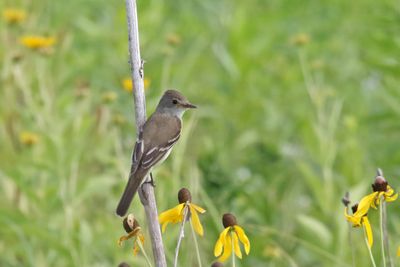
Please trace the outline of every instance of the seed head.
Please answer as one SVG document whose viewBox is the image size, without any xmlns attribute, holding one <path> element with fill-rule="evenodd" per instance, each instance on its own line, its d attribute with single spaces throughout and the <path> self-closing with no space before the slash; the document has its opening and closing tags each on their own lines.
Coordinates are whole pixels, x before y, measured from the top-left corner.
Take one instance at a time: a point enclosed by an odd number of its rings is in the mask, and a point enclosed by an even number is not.
<svg viewBox="0 0 400 267">
<path fill-rule="evenodd" d="M 187 201 L 191 202 L 192 200 L 190 191 L 186 188 L 183 188 L 179 190 L 178 195 L 178 199 L 179 203 L 186 203 Z"/>
<path fill-rule="evenodd" d="M 223 216 L 222 221 L 223 225 L 225 228 L 236 225 L 237 223 L 236 217 L 233 214 L 229 213 L 225 213 Z"/>
<path fill-rule="evenodd" d="M 135 219 L 133 214 L 129 214 L 126 218 L 124 218 L 123 222 L 123 226 L 126 232 L 129 233 L 136 229 L 138 226 L 139 228 L 139 224 L 136 219 Z"/>
<path fill-rule="evenodd" d="M 379 176 L 379 175 L 375 177 L 375 180 L 373 184 L 372 183 L 372 188 L 374 192 L 386 192 L 387 190 L 388 183 L 383 176 Z"/>
</svg>

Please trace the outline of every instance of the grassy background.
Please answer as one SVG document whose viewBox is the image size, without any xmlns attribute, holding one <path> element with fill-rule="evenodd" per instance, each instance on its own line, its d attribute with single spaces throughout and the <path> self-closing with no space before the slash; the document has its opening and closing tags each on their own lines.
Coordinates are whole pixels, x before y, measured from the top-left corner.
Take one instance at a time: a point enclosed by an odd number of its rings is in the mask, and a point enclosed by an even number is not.
<svg viewBox="0 0 400 267">
<path fill-rule="evenodd" d="M 251 0 L 247 1 L 227 0 L 163 1 L 139 1 L 139 13 L 142 57 L 146 60 L 145 76 L 152 81 L 147 91 L 148 115 L 153 111 L 160 95 L 167 88 L 177 88 L 201 108 L 186 113 L 183 136 L 168 161 L 156 171 L 156 192 L 160 211 L 177 205 L 176 194 L 181 187 L 188 187 L 192 192 L 194 202 L 208 210 L 202 218 L 206 234 L 200 241 L 203 264 L 207 267 L 213 260 L 213 246 L 222 228 L 220 217 L 225 212 L 233 212 L 250 237 L 252 248 L 250 255 L 237 262 L 237 266 L 351 266 L 351 248 L 348 243 L 348 226 L 344 219 L 341 198 L 345 191 L 350 191 L 352 200 L 356 201 L 368 192 L 377 167 L 382 167 L 393 188 L 398 189 L 399 166 L 400 34 L 400 7 L 395 0 L 328 1 Z M 121 88 L 121 80 L 129 74 L 126 25 L 124 1 L 89 0 L 51 1 L 20 1 L 2 0 L 0 7 L 20 7 L 28 12 L 27 20 L 18 27 L 2 23 L 0 29 L 1 82 L 0 103 L 0 255 L 0 266 L 115 266 L 123 260 L 134 266 L 146 266 L 142 256 L 133 257 L 129 243 L 120 249 L 115 242 L 124 232 L 114 211 L 129 170 L 129 160 L 135 137 L 132 96 Z M 27 34 L 45 34 L 58 38 L 52 54 L 44 55 L 22 47 L 17 40 Z M 400 242 L 399 203 L 388 204 L 392 256 Z M 356 266 L 369 266 L 368 253 L 365 247 L 361 229 L 354 229 L 353 235 Z M 184 241 L 180 260 L 182 266 L 197 266 L 191 238 L 188 234 Z M 164 238 L 168 259 L 171 265 L 179 226 L 169 226 Z M 380 260 L 378 212 L 372 210 L 370 217 L 375 236 L 374 255 Z M 22 130 L 37 133 L 40 141 L 29 148 L 20 143 L 18 135 Z M 145 215 L 136 197 L 131 209 L 145 228 Z M 102 98 L 111 91 L 119 95 L 115 101 L 107 102 Z M 304 45 L 296 45 L 302 35 L 310 38 Z M 146 247 L 149 254 L 151 247 L 148 241 Z"/>
</svg>

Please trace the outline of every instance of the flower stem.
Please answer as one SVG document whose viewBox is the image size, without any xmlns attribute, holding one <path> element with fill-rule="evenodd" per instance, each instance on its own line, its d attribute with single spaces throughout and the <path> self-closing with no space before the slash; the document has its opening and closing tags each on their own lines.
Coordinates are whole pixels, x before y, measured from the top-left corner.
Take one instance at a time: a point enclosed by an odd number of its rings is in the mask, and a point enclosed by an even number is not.
<svg viewBox="0 0 400 267">
<path fill-rule="evenodd" d="M 383 196 L 380 200 L 379 208 L 380 210 L 379 215 L 380 213 L 380 226 L 381 244 L 381 250 L 383 263 L 383 267 L 386 267 L 386 262 L 385 245 L 384 226 L 383 210 L 384 208 L 383 206 L 384 200 Z M 386 221 L 385 219 L 385 223 L 386 225 Z"/>
<path fill-rule="evenodd" d="M 232 267 L 235 267 L 235 255 L 234 250 L 235 252 L 234 247 L 234 241 L 232 237 L 232 232 L 230 232 L 231 238 L 232 254 L 231 252 L 232 256 Z"/>
<path fill-rule="evenodd" d="M 366 245 L 368 249 L 369 254 L 373 267 L 376 267 L 376 264 L 372 253 L 371 248 L 369 244 L 367 236 L 365 227 L 363 227 L 364 229 L 364 237 Z"/>
<path fill-rule="evenodd" d="M 148 265 L 148 266 L 153 267 L 151 262 L 144 248 L 142 243 L 138 237 L 136 241 L 141 251 L 145 258 Z"/>
<path fill-rule="evenodd" d="M 349 222 L 348 224 L 348 233 L 349 245 L 351 249 L 352 263 L 352 267 L 355 267 L 356 266 L 355 261 L 355 252 L 353 243 L 352 228 L 351 224 Z"/>
<path fill-rule="evenodd" d="M 191 230 L 195 246 L 196 254 L 198 263 L 198 267 L 202 267 L 201 259 L 197 239 L 194 229 L 191 219 L 190 222 Z"/>
<path fill-rule="evenodd" d="M 180 233 L 178 239 L 177 245 L 175 251 L 174 267 L 177 267 L 178 263 L 178 258 L 181 242 L 184 237 L 184 226 L 187 219 L 189 209 L 187 204 L 185 204 L 184 208 L 183 219 L 180 228 Z"/>
</svg>

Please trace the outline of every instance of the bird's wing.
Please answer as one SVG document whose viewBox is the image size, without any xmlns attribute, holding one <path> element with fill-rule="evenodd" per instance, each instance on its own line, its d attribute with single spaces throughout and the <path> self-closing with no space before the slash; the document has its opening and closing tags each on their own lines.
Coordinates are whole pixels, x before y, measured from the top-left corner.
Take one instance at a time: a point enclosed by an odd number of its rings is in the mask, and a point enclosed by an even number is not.
<svg viewBox="0 0 400 267">
<path fill-rule="evenodd" d="M 132 158 L 131 173 L 134 173 L 139 165 L 139 163 L 142 157 L 144 150 L 143 132 L 143 128 L 142 127 L 139 131 L 138 137 L 135 144 L 132 154 Z"/>
<path fill-rule="evenodd" d="M 145 124 L 143 128 L 143 140 L 141 145 L 144 149 L 142 155 L 140 159 L 140 166 L 144 169 L 149 169 L 157 164 L 160 160 L 164 158 L 173 146 L 180 138 L 181 127 L 181 123 L 180 119 L 174 116 L 170 116 L 161 114 L 153 114 Z"/>
</svg>

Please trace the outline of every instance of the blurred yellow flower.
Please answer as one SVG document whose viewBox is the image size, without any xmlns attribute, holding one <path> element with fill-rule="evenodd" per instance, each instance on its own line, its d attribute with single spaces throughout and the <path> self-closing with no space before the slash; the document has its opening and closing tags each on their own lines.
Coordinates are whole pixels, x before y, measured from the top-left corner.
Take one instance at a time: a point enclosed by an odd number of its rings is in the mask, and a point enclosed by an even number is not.
<svg viewBox="0 0 400 267">
<path fill-rule="evenodd" d="M 109 103 L 114 102 L 117 98 L 118 97 L 116 93 L 111 91 L 110 91 L 108 92 L 107 92 L 103 94 L 102 98 L 104 102 Z"/>
<path fill-rule="evenodd" d="M 192 221 L 194 230 L 201 236 L 203 237 L 204 231 L 199 218 L 198 213 L 204 213 L 207 211 L 202 208 L 192 203 L 191 202 L 191 196 L 189 190 L 183 187 L 178 194 L 178 199 L 180 204 L 169 210 L 162 212 L 159 217 L 160 224 L 162 224 L 162 232 L 165 232 L 166 227 L 170 223 L 175 223 L 182 222 L 184 218 L 184 213 L 189 215 L 185 218 L 189 218 Z"/>
<path fill-rule="evenodd" d="M 397 249 L 397 254 L 396 252 L 398 258 L 399 256 L 400 258 L 400 245 Z"/>
<path fill-rule="evenodd" d="M 310 36 L 308 34 L 304 33 L 300 33 L 295 35 L 290 39 L 291 44 L 298 46 L 302 46 L 308 44 L 310 41 Z"/>
<path fill-rule="evenodd" d="M 352 223 L 353 227 L 359 227 L 363 226 L 366 234 L 369 246 L 370 247 L 372 247 L 373 243 L 373 238 L 372 229 L 367 216 L 367 213 L 371 205 L 374 200 L 373 196 L 369 195 L 361 199 L 360 203 L 353 206 L 352 207 L 353 214 L 351 215 L 348 214 L 348 209 L 346 206 L 345 211 L 345 216 L 348 221 Z"/>
<path fill-rule="evenodd" d="M 30 35 L 32 36 L 25 36 L 20 39 L 21 44 L 28 48 L 35 49 L 48 48 L 52 47 L 55 43 L 55 38 L 53 37 L 49 37 Z"/>
<path fill-rule="evenodd" d="M 236 221 L 236 217 L 229 213 L 225 213 L 222 220 L 225 228 L 221 233 L 215 245 L 214 249 L 214 253 L 215 257 L 220 256 L 218 260 L 223 262 L 227 260 L 227 259 L 232 253 L 232 246 L 235 254 L 239 259 L 242 259 L 242 254 L 241 249 L 239 244 L 239 240 L 244 246 L 245 252 L 247 256 L 250 251 L 250 242 L 244 231 L 242 227 L 238 226 Z"/>
<path fill-rule="evenodd" d="M 20 142 L 25 145 L 30 145 L 28 146 L 38 143 L 39 139 L 38 135 L 32 132 L 27 131 L 23 131 L 22 133 L 21 131 L 19 138 L 20 138 Z"/>
<path fill-rule="evenodd" d="M 7 9 L 3 10 L 3 18 L 6 22 L 11 24 L 14 23 L 14 24 L 19 23 L 25 20 L 26 16 L 26 12 L 23 10 L 15 8 L 5 8 Z"/>
<path fill-rule="evenodd" d="M 133 86 L 132 87 L 132 82 L 131 78 L 125 78 L 124 80 L 123 78 L 122 85 L 124 90 L 128 92 L 132 92 Z M 145 78 L 144 81 L 144 89 L 147 90 L 151 83 L 151 81 L 149 79 Z"/>
<path fill-rule="evenodd" d="M 370 195 L 374 197 L 374 200 L 371 204 L 372 207 L 376 209 L 376 208 L 380 203 L 381 199 L 382 199 L 386 202 L 391 202 L 395 201 L 398 197 L 398 193 L 394 193 L 394 191 L 388 183 L 383 176 L 378 175 L 375 179 L 374 185 L 373 183 L 372 186 L 374 192 Z"/>
<path fill-rule="evenodd" d="M 134 255 L 137 255 L 139 251 L 141 246 L 143 246 L 144 242 L 144 235 L 142 234 L 141 229 L 136 219 L 134 218 L 133 214 L 129 214 L 123 221 L 123 224 L 124 228 L 128 234 L 124 236 L 121 236 L 118 241 L 119 246 L 122 246 L 122 242 L 123 242 L 132 238 L 137 237 L 134 241 L 133 251 Z"/>
</svg>

